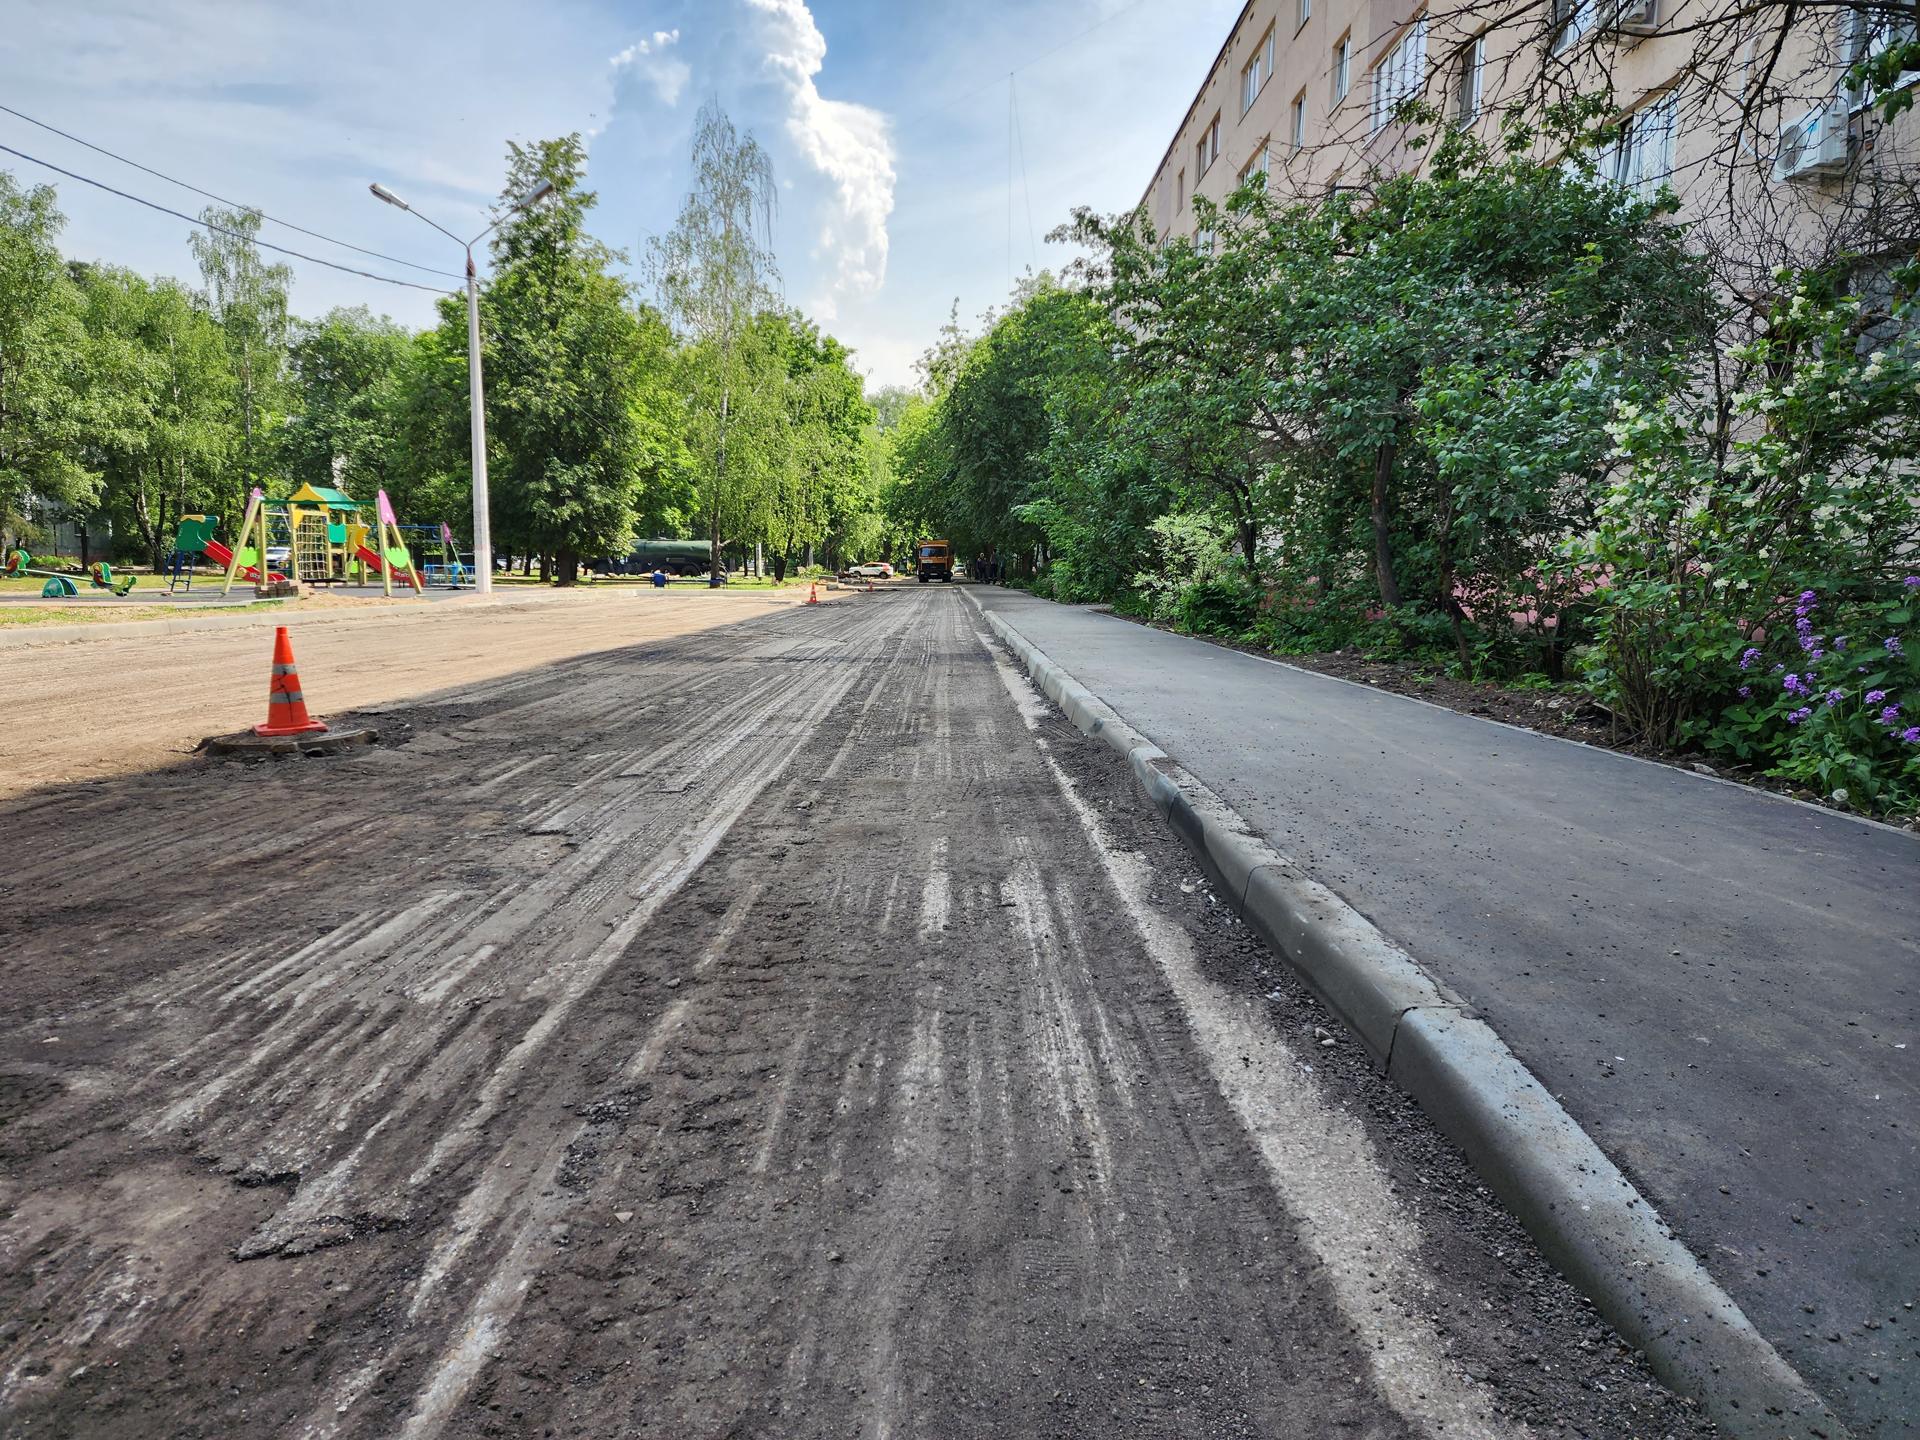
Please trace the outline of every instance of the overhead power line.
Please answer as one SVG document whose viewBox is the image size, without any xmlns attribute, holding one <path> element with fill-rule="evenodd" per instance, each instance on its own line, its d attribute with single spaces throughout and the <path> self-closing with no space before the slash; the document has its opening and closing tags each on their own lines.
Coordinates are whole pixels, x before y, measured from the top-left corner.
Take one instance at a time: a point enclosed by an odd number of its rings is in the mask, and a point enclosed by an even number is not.
<svg viewBox="0 0 1920 1440">
<path fill-rule="evenodd" d="M 0 104 L 0 111 L 104 156 L 206 198 L 237 209 L 252 211 L 268 222 L 327 243 L 412 269 L 460 281 L 463 276 L 375 251 L 269 215 L 253 206 L 229 199 L 110 150 L 4 104 Z"/>
<path fill-rule="evenodd" d="M 213 223 L 118 189 L 101 181 L 77 173 L 6 145 L 0 145 L 0 153 L 9 154 L 55 173 L 213 232 L 244 240 L 261 248 L 338 271 L 396 286 L 438 294 L 457 293 L 438 286 L 428 285 L 367 271 L 277 245 L 246 233 Z"/>
<path fill-rule="evenodd" d="M 1013 73 L 1025 70 L 1058 53 L 1105 26 L 1141 8 L 1148 0 L 1134 0 L 1039 53 L 1028 56 L 1013 68 Z M 998 86 L 1002 80 L 995 78 L 983 82 L 967 90 L 956 94 L 894 122 L 895 130 L 908 128 Z"/>
<path fill-rule="evenodd" d="M 1034 226 L 1029 177 L 1024 154 L 1024 138 L 1011 75 L 1009 84 L 1013 131 L 1019 159 L 1022 189 L 1024 197 L 1031 259 L 1037 264 L 1038 260 L 1037 240 Z"/>
</svg>

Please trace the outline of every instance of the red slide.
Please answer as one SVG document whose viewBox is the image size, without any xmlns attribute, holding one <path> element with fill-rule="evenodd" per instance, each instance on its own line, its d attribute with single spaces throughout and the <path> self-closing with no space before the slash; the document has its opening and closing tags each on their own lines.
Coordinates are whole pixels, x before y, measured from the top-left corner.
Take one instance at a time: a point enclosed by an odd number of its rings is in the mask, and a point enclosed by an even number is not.
<svg viewBox="0 0 1920 1440">
<path fill-rule="evenodd" d="M 208 539 L 203 550 L 208 558 L 224 570 L 232 561 L 232 551 L 218 540 Z M 258 572 L 256 567 L 250 566 L 240 572 L 243 577 L 258 582 Z M 281 582 L 287 577 L 277 572 L 268 571 L 269 582 Z"/>
<path fill-rule="evenodd" d="M 377 574 L 386 568 L 382 558 L 363 545 L 356 548 L 356 556 L 372 567 Z M 411 585 L 417 592 L 423 588 L 411 569 L 395 571 L 396 576 Z"/>
</svg>

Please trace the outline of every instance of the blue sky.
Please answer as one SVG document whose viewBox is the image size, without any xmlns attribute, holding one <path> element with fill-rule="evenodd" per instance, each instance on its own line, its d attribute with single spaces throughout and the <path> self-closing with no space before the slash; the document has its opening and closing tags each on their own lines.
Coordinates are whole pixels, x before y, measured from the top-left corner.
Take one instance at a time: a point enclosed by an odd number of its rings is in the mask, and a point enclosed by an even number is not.
<svg viewBox="0 0 1920 1440">
<path fill-rule="evenodd" d="M 500 183 L 506 142 L 580 131 L 588 136 L 599 236 L 638 259 L 647 236 L 669 227 L 688 183 L 686 151 L 696 108 L 714 98 L 771 150 L 781 188 L 776 240 L 786 297 L 847 342 L 875 383 L 903 382 L 956 299 L 968 320 L 1008 292 L 1009 68 L 1020 121 L 1012 168 L 1011 266 L 1058 266 L 1064 255 L 1042 238 L 1077 203 L 1113 210 L 1135 202 L 1238 9 L 1240 0 L 664 0 L 268 3 L 263 0 L 0 0 L 0 102 L 179 178 L 354 244 L 457 272 L 458 251 L 433 231 L 367 195 L 368 181 L 383 181 L 453 232 L 477 231 Z M 192 279 L 185 224 L 0 156 L 21 181 L 56 180 L 68 221 L 66 253 Z M 0 143 L 192 214 L 204 200 L 0 113 Z M 429 322 L 432 297 L 294 261 L 296 312 L 363 303 L 415 326 Z M 262 237 L 397 276 L 412 273 L 270 227 Z"/>
</svg>

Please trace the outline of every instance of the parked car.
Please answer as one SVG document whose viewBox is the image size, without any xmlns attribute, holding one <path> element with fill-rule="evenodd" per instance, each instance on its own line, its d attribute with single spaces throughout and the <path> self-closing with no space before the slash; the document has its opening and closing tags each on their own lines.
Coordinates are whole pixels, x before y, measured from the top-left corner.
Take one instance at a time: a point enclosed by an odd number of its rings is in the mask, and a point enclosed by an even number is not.
<svg viewBox="0 0 1920 1440">
<path fill-rule="evenodd" d="M 891 578 L 893 571 L 891 565 L 885 562 L 868 562 L 851 567 L 846 573 L 851 578 L 868 579 Z"/>
<path fill-rule="evenodd" d="M 290 565 L 291 547 L 287 545 L 270 545 L 266 551 L 267 566 L 270 570 L 287 573 Z"/>
</svg>

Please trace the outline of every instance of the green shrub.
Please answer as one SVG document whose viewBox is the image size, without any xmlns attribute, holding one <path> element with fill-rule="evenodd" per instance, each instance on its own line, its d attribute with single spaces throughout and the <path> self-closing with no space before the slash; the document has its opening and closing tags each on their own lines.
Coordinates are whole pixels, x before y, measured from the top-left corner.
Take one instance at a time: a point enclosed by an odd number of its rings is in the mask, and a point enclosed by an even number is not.
<svg viewBox="0 0 1920 1440">
<path fill-rule="evenodd" d="M 1194 634 L 1239 637 L 1251 630 L 1258 613 L 1260 596 L 1253 586 L 1238 576 L 1223 576 L 1193 584 L 1183 590 L 1174 604 L 1172 618 L 1179 627 Z"/>
</svg>

